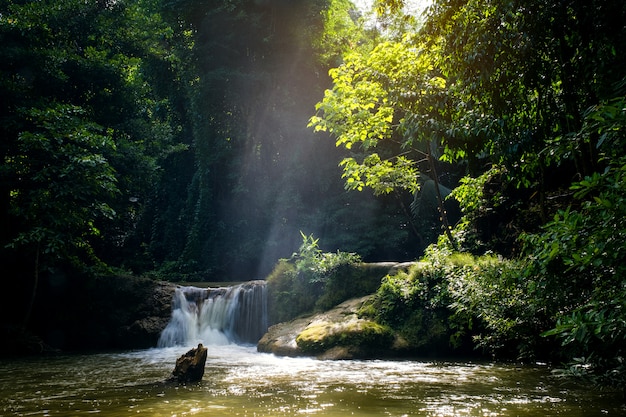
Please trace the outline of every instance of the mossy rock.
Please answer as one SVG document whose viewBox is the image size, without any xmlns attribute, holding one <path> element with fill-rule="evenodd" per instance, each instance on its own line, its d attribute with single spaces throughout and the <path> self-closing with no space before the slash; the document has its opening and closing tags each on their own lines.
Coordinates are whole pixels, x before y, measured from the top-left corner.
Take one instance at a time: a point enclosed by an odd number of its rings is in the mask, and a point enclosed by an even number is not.
<svg viewBox="0 0 626 417">
<path fill-rule="evenodd" d="M 356 359 L 400 357 L 405 355 L 407 347 L 406 341 L 401 338 L 388 327 L 360 317 L 357 312 L 372 296 L 366 296 L 349 300 L 337 306 L 330 310 L 272 326 L 259 342 L 257 348 L 259 352 L 271 353 L 281 356 L 313 356 L 319 359 Z"/>
<path fill-rule="evenodd" d="M 304 352 L 310 354 L 319 354 L 334 348 L 343 347 L 355 352 L 359 352 L 358 356 L 383 350 L 390 348 L 394 340 L 394 334 L 390 328 L 369 320 L 360 319 L 355 315 L 340 322 L 333 322 L 321 320 L 315 321 L 308 325 L 296 338 L 297 345 Z"/>
</svg>

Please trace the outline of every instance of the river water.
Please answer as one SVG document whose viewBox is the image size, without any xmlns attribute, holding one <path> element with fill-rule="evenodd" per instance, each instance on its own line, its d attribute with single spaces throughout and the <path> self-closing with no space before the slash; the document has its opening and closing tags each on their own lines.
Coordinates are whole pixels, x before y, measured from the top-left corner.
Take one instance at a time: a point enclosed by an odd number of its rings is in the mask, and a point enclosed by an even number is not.
<svg viewBox="0 0 626 417">
<path fill-rule="evenodd" d="M 205 376 L 201 382 L 185 385 L 168 385 L 163 382 L 170 374 L 178 357 L 187 351 L 189 347 L 172 347 L 113 353 L 62 355 L 0 361 L 0 416 L 7 416 L 206 416 L 457 416 L 625 416 L 626 410 L 619 394 L 585 389 L 554 378 L 547 367 L 539 365 L 528 367 L 509 365 L 419 361 L 322 361 L 306 358 L 287 358 L 256 352 L 255 347 L 227 344 L 209 347 Z"/>
</svg>

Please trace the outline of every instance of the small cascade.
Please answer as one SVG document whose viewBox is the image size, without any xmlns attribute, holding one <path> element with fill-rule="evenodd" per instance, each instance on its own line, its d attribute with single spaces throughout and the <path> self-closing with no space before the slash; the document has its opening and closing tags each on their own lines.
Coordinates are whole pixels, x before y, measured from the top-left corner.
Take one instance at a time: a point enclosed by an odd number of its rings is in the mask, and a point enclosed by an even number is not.
<svg viewBox="0 0 626 417">
<path fill-rule="evenodd" d="M 201 288 L 189 286 L 177 288 L 172 301 L 172 312 L 170 321 L 161 334 L 158 343 L 158 347 L 185 346 L 194 346 L 200 343 L 207 345 L 223 345 L 232 343 L 243 344 L 254 344 L 261 338 L 268 328 L 266 286 L 264 281 L 251 281 L 236 286 L 215 288 Z"/>
</svg>

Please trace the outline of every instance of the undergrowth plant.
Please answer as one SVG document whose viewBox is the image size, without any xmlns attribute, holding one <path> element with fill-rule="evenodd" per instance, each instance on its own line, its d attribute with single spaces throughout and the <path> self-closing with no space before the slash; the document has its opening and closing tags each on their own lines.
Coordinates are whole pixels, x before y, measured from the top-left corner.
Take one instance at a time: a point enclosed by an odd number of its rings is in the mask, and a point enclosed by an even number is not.
<svg viewBox="0 0 626 417">
<path fill-rule="evenodd" d="M 466 253 L 453 252 L 445 246 L 430 245 L 422 259 L 407 271 L 401 271 L 385 277 L 372 302 L 364 307 L 361 313 L 393 328 L 404 338 L 417 354 L 456 354 L 485 353 L 504 358 L 531 359 L 543 340 L 539 334 L 549 328 L 549 324 L 526 294 L 525 281 L 518 271 L 518 263 L 490 254 L 477 256 Z"/>
<path fill-rule="evenodd" d="M 331 253 L 323 252 L 319 247 L 318 240 L 311 235 L 308 236 L 301 232 L 303 241 L 298 251 L 288 259 L 281 259 L 268 278 L 270 321 L 275 323 L 292 319 L 303 314 L 312 312 L 318 308 L 319 299 L 327 300 L 322 307 L 332 307 L 332 301 L 340 302 L 345 299 L 338 299 L 332 295 L 338 295 L 337 290 L 328 295 L 329 289 L 337 289 L 338 283 L 346 281 L 345 276 L 351 267 L 360 263 L 361 259 L 357 254 L 342 252 Z"/>
</svg>

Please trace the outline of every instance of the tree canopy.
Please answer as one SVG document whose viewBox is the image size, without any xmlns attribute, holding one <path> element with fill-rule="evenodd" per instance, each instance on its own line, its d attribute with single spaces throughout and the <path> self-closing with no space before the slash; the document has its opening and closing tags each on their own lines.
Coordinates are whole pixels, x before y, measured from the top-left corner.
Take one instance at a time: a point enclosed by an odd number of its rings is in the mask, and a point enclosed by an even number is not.
<svg viewBox="0 0 626 417">
<path fill-rule="evenodd" d="M 103 238 L 107 245 L 124 242 L 126 227 L 145 200 L 147 189 L 158 177 L 158 160 L 176 148 L 175 133 L 178 127 L 167 97 L 151 87 L 159 80 L 152 69 L 176 64 L 166 43 L 173 34 L 157 15 L 144 13 L 149 2 L 88 3 L 67 0 L 40 2 L 5 2 L 0 11 L 1 64 L 2 80 L 3 181 L 1 197 L 3 210 L 2 245 L 28 252 L 45 254 L 51 265 L 58 259 L 92 257 L 91 263 L 103 255 L 95 253 L 96 241 Z"/>
<path fill-rule="evenodd" d="M 623 194 L 624 146 L 625 27 L 620 23 L 626 14 L 625 5 L 610 1 L 553 3 L 537 2 L 467 0 L 451 2 L 435 1 L 426 14 L 421 29 L 378 44 L 373 51 L 357 51 L 346 55 L 343 64 L 330 72 L 334 87 L 327 91 L 310 123 L 314 129 L 335 135 L 336 144 L 354 152 L 342 162 L 346 187 L 359 190 L 370 186 L 377 194 L 402 189 L 413 192 L 417 187 L 417 173 L 425 170 L 423 154 L 455 166 L 463 174 L 450 195 L 459 201 L 464 216 L 449 236 L 452 247 L 474 253 L 494 252 L 521 261 L 503 281 L 482 278 L 485 293 L 492 284 L 503 289 L 495 297 L 509 297 L 508 289 L 524 287 L 511 302 L 528 307 L 534 317 L 508 316 L 516 313 L 499 310 L 492 318 L 522 334 L 526 325 L 534 335 L 560 336 L 570 355 L 580 355 L 576 373 L 584 369 L 623 385 L 624 300 L 623 248 L 612 245 L 624 232 L 618 207 Z M 398 12 L 403 3 L 380 1 L 379 8 Z M 494 325 L 489 332 L 506 332 L 502 325 Z M 446 232 L 445 212 L 440 204 L 440 211 Z M 488 312 L 472 311 L 479 318 Z M 458 303 L 461 312 L 468 304 Z M 440 239 L 438 248 L 447 246 Z M 430 174 L 437 173 L 432 163 Z"/>
</svg>

